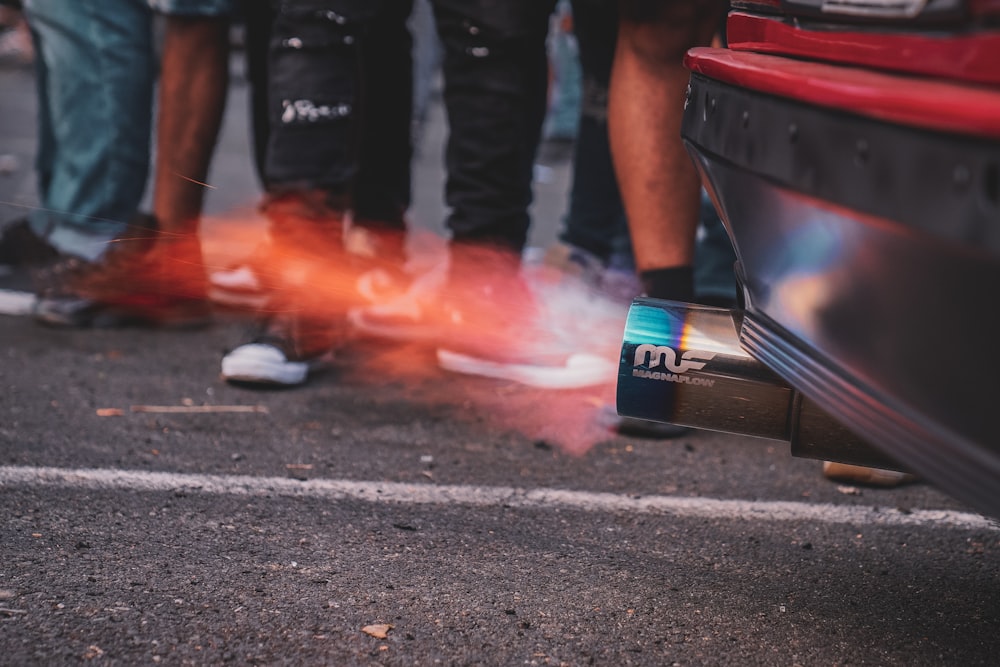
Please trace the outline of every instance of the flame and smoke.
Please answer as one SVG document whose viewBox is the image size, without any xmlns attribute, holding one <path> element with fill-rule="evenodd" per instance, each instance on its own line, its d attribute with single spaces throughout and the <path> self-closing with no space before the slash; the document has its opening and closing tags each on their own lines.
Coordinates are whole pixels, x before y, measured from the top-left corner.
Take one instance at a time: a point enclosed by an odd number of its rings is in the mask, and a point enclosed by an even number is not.
<svg viewBox="0 0 1000 667">
<path fill-rule="evenodd" d="M 609 369 L 616 368 L 626 306 L 611 302 L 562 272 L 532 263 L 519 270 L 507 253 L 480 248 L 443 266 L 443 240 L 427 240 L 411 229 L 409 239 L 384 231 L 360 240 L 326 230 L 263 239 L 260 223 L 232 220 L 213 220 L 201 239 L 158 234 L 147 228 L 132 228 L 115 240 L 107 255 L 115 254 L 108 270 L 83 280 L 77 290 L 91 298 L 142 311 L 158 322 L 156 310 L 180 301 L 207 299 L 211 275 L 228 271 L 239 256 L 251 254 L 257 314 L 292 313 L 310 322 L 329 322 L 332 327 L 360 309 L 400 319 L 402 332 L 392 344 L 378 344 L 379 353 L 352 358 L 356 366 L 350 381 L 380 383 L 395 381 L 414 388 L 411 400 L 468 407 L 493 428 L 512 430 L 578 455 L 610 435 L 601 422 L 601 409 L 613 404 L 615 376 L 612 371 L 580 387 L 551 391 L 502 380 L 463 379 L 443 373 L 428 350 L 436 346 L 455 347 L 470 355 L 486 352 L 491 358 L 517 364 L 583 354 L 604 358 Z M 409 272 L 401 264 L 396 248 L 410 247 Z M 356 331 L 345 335 L 346 339 L 365 335 Z"/>
</svg>

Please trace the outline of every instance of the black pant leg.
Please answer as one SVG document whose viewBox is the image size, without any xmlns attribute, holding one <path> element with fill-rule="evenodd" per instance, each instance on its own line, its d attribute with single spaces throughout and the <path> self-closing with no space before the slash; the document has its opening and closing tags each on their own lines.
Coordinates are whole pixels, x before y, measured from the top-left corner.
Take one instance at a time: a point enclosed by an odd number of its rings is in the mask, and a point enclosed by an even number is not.
<svg viewBox="0 0 1000 667">
<path fill-rule="evenodd" d="M 446 150 L 447 179 L 445 200 L 451 210 L 447 223 L 455 242 L 482 242 L 496 244 L 520 253 L 527 239 L 532 191 L 533 165 L 547 105 L 547 61 L 545 41 L 554 0 L 435 0 L 435 14 L 438 30 L 444 45 L 445 100 L 450 132 Z"/>
<path fill-rule="evenodd" d="M 265 164 L 266 180 L 272 191 L 320 189 L 345 195 L 357 171 L 357 158 L 360 142 L 360 45 L 367 24 L 380 3 L 370 0 L 283 0 L 274 4 L 276 10 L 269 43 L 268 74 L 269 137 Z"/>
<path fill-rule="evenodd" d="M 404 215 L 410 204 L 411 184 L 413 81 L 412 39 L 406 22 L 412 10 L 412 0 L 386 0 L 366 31 L 361 50 L 362 90 L 363 108 L 358 168 L 353 190 L 355 219 L 362 224 L 374 223 L 401 229 L 404 225 Z"/>
</svg>

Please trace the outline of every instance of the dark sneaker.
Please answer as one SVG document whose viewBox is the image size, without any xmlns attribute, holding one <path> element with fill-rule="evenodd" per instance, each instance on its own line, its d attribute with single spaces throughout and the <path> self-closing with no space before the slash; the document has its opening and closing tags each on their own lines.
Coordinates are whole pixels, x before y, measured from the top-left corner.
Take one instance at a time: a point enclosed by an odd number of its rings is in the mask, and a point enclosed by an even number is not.
<svg viewBox="0 0 1000 667">
<path fill-rule="evenodd" d="M 22 266 L 43 264 L 57 259 L 60 253 L 44 239 L 38 236 L 31 228 L 27 219 L 23 218 L 9 224 L 4 227 L 0 236 L 0 264 L 12 266 Z"/>
<path fill-rule="evenodd" d="M 34 315 L 43 324 L 67 327 L 103 327 L 141 325 L 185 328 L 203 326 L 210 321 L 211 313 L 206 296 L 206 281 L 199 243 L 195 237 L 174 238 L 159 236 L 154 220 L 148 216 L 135 216 L 125 232 L 112 240 L 100 258 L 91 262 L 69 256 L 63 256 L 36 271 L 37 302 Z"/>
<path fill-rule="evenodd" d="M 222 358 L 222 377 L 231 383 L 279 386 L 294 386 L 304 383 L 310 374 L 325 368 L 331 362 L 333 345 L 336 341 L 335 327 L 328 321 L 291 312 L 275 314 L 261 322 L 258 329 L 248 342 L 234 349 Z"/>
<path fill-rule="evenodd" d="M 518 260 L 501 252 L 478 250 L 461 251 L 457 260 L 453 252 L 452 265 L 437 289 L 427 288 L 432 281 L 418 281 L 408 295 L 391 304 L 353 311 L 349 321 L 362 332 L 379 337 L 403 341 L 423 341 L 435 345 L 441 368 L 454 372 L 508 380 L 543 388 L 565 388 L 580 387 L 614 381 L 616 368 L 613 360 L 582 348 L 583 338 L 562 322 L 549 318 L 518 270 Z"/>
</svg>

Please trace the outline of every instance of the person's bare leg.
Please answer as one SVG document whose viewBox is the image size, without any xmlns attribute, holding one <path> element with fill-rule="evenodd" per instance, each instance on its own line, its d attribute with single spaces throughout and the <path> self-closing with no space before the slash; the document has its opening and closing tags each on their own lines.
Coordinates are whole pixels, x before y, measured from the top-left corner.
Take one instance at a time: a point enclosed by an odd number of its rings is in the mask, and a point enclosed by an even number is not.
<svg viewBox="0 0 1000 667">
<path fill-rule="evenodd" d="M 620 4 L 620 28 L 609 96 L 609 130 L 614 163 L 629 223 L 636 263 L 640 274 L 667 269 L 690 270 L 694 260 L 695 237 L 700 205 L 700 178 L 680 139 L 685 92 L 690 73 L 683 67 L 683 56 L 690 47 L 709 44 L 726 4 L 710 0 L 674 0 L 670 2 L 644 2 L 640 0 L 623 0 Z M 653 294 L 667 298 L 689 299 L 693 296 L 682 289 L 676 294 Z"/>
<path fill-rule="evenodd" d="M 229 21 L 225 18 L 191 18 L 167 17 L 160 82 L 153 211 L 166 237 L 173 235 L 189 236 L 196 233 L 203 204 L 208 169 L 220 129 L 227 94 L 229 71 Z"/>
</svg>

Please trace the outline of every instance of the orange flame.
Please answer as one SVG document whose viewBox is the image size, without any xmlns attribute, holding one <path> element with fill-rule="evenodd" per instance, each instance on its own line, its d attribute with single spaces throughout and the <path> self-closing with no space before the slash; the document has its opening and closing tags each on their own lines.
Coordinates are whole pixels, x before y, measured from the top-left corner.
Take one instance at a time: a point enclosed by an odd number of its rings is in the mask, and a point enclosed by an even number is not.
<svg viewBox="0 0 1000 667">
<path fill-rule="evenodd" d="M 616 365 L 625 315 L 624 304 L 610 304 L 559 272 L 531 266 L 518 274 L 505 253 L 481 250 L 451 266 L 452 280 L 425 290 L 426 304 L 416 304 L 422 321 L 430 331 L 454 328 L 456 316 L 462 318 L 462 334 L 474 350 L 488 348 L 491 355 L 516 360 L 528 352 L 590 351 Z M 574 390 L 550 391 L 529 388 L 510 382 L 470 378 L 461 381 L 438 368 L 432 349 L 439 341 L 432 337 L 419 344 L 405 343 L 370 345 L 357 341 L 366 354 L 352 355 L 351 382 L 381 384 L 389 382 L 412 388 L 407 399 L 420 403 L 460 406 L 493 429 L 512 430 L 579 456 L 611 435 L 599 422 L 599 407 L 613 401 L 614 376 L 602 384 Z M 349 311 L 362 307 L 384 307 L 400 299 L 421 297 L 396 289 L 376 296 L 359 294 L 358 277 L 377 268 L 401 273 L 401 267 L 378 255 L 363 257 L 345 250 L 342 238 L 307 237 L 290 241 L 272 237 L 253 269 L 268 297 L 261 313 L 289 311 L 334 323 L 342 322 Z M 207 286 L 206 273 L 222 270 L 261 242 L 262 230 L 259 222 L 233 219 L 212 221 L 211 230 L 200 239 L 161 236 L 147 249 L 148 239 L 139 234 L 121 239 L 116 243 L 135 250 L 132 263 L 91 288 L 99 298 L 153 309 L 173 299 L 205 297 Z M 434 265 L 439 259 L 431 248 L 444 246 L 443 239 L 433 244 L 423 239 L 407 245 L 425 249 L 409 259 L 409 266 Z M 402 239 L 385 235 L 378 240 L 381 246 L 402 245 Z M 358 339 L 358 333 L 349 333 L 344 340 Z"/>
</svg>

